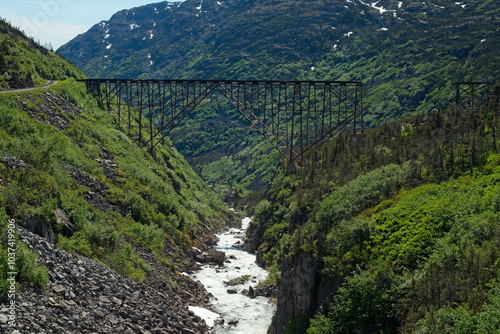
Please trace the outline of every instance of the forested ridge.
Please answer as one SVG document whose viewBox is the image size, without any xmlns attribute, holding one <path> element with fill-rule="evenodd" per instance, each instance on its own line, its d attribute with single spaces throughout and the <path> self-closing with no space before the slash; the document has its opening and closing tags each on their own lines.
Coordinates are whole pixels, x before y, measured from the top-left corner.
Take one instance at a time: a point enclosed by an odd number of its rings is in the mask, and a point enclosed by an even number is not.
<svg viewBox="0 0 500 334">
<path fill-rule="evenodd" d="M 498 96 L 500 88 L 497 84 L 490 102 L 476 108 L 456 106 L 398 120 L 367 131 L 365 137 L 355 137 L 348 133 L 315 151 L 299 171 L 282 164 L 272 183 L 268 196 L 256 208 L 256 223 L 248 233 L 259 241 L 257 250 L 261 264 L 272 270 L 271 282 L 280 288 L 278 307 L 271 332 L 310 333 L 496 333 L 500 325 L 494 315 L 498 312 L 500 228 L 500 156 L 498 152 Z"/>
</svg>

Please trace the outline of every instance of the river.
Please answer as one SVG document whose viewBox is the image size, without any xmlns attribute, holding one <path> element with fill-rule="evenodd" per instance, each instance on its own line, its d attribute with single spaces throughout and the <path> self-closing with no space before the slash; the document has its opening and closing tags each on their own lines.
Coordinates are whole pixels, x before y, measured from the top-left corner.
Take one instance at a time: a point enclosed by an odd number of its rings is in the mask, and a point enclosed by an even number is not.
<svg viewBox="0 0 500 334">
<path fill-rule="evenodd" d="M 242 242 L 246 230 L 252 218 L 244 218 L 242 222 L 242 228 L 230 230 L 218 235 L 219 239 L 216 249 L 225 252 L 226 258 L 231 263 L 225 263 L 224 267 L 206 265 L 200 271 L 190 276 L 194 280 L 203 283 L 207 291 L 213 295 L 212 301 L 212 308 L 221 315 L 219 316 L 224 320 L 224 324 L 213 327 L 212 332 L 219 334 L 266 334 L 276 307 L 267 298 L 259 297 L 252 299 L 242 293 L 243 290 L 248 289 L 250 285 L 254 288 L 260 282 L 264 281 L 268 275 L 267 271 L 257 266 L 255 262 L 256 258 L 253 254 L 244 251 L 240 248 L 233 247 L 238 241 Z M 190 307 L 192 311 L 207 321 L 210 327 L 214 325 L 214 321 L 219 315 L 202 308 Z M 249 279 L 243 284 L 232 286 L 227 286 L 226 282 L 249 275 Z M 229 289 L 237 290 L 231 293 L 227 293 Z"/>
</svg>

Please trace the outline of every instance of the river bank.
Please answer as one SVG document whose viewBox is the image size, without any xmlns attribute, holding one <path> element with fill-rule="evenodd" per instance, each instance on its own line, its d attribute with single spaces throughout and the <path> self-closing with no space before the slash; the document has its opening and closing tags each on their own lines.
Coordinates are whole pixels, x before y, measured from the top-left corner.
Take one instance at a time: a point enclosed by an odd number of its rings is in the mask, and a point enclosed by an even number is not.
<svg viewBox="0 0 500 334">
<path fill-rule="evenodd" d="M 112 331 L 123 333 L 210 333 L 266 333 L 275 308 L 268 298 L 262 297 L 249 298 L 249 286 L 253 288 L 267 277 L 267 272 L 255 264 L 255 256 L 241 249 L 245 231 L 250 219 L 245 219 L 242 228 L 233 228 L 215 236 L 207 231 L 203 237 L 203 245 L 182 255 L 183 267 L 193 274 L 179 274 L 159 264 L 153 256 L 144 250 L 135 250 L 153 269 L 143 283 L 137 283 L 94 260 L 65 252 L 38 235 L 18 226 L 19 241 L 25 244 L 39 256 L 38 261 L 46 267 L 49 274 L 49 283 L 44 288 L 26 287 L 17 291 L 15 327 L 7 324 L 9 309 L 4 300 L 0 304 L 0 333 L 29 333 L 33 332 L 56 333 L 108 333 Z M 219 313 L 206 311 L 207 305 Z M 217 246 L 212 247 L 218 238 Z"/>
</svg>

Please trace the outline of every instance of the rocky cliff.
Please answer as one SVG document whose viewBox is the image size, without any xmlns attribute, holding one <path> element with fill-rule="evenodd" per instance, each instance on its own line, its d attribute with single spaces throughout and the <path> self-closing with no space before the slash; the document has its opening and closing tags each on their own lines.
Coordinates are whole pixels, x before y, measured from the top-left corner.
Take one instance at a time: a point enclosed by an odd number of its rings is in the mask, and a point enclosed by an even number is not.
<svg viewBox="0 0 500 334">
<path fill-rule="evenodd" d="M 289 324 L 290 319 L 294 318 L 298 319 L 302 318 L 307 319 L 313 315 L 317 309 L 316 292 L 318 288 L 320 278 L 316 271 L 318 268 L 316 261 L 311 254 L 304 253 L 286 259 L 282 264 L 281 269 L 282 275 L 279 280 L 277 312 L 276 310 L 269 332 L 271 334 L 283 333 L 283 328 L 291 326 L 294 329 L 294 324 Z"/>
</svg>

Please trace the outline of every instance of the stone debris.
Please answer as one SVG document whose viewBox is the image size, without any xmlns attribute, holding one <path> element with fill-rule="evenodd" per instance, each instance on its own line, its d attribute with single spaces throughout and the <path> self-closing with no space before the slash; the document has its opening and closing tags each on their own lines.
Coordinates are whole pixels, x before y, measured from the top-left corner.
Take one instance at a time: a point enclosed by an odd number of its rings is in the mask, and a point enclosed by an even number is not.
<svg viewBox="0 0 500 334">
<path fill-rule="evenodd" d="M 117 182 L 118 174 L 117 172 L 118 168 L 118 164 L 114 162 L 115 158 L 114 155 L 109 152 L 106 148 L 102 147 L 101 148 L 101 153 L 100 158 L 96 159 L 95 160 L 100 164 L 103 171 L 103 173 L 107 178 L 116 182 Z"/>
<path fill-rule="evenodd" d="M 206 322 L 188 310 L 187 306 L 193 305 L 206 306 L 209 302 L 209 297 L 202 285 L 192 281 L 189 277 L 178 275 L 158 264 L 152 255 L 144 251 L 137 252 L 152 264 L 154 275 L 150 275 L 141 285 L 94 260 L 67 253 L 50 244 L 44 239 L 19 226 L 19 239 L 40 256 L 38 261 L 46 267 L 50 277 L 49 283 L 42 289 L 27 286 L 17 295 L 16 328 L 10 328 L 7 323 L 8 301 L 3 301 L 0 305 L 0 333 L 11 333 L 15 331 L 22 333 L 152 333 L 208 333 Z"/>
<path fill-rule="evenodd" d="M 57 95 L 55 95 L 47 91 L 43 97 L 44 101 L 40 102 L 33 97 L 28 96 L 26 97 L 27 101 L 20 101 L 19 104 L 20 108 L 40 122 L 45 122 L 52 125 L 60 130 L 66 130 L 69 124 L 68 117 L 73 117 L 81 114 L 82 110 L 78 108 L 72 103 Z"/>
<path fill-rule="evenodd" d="M 27 164 L 23 161 L 19 159 L 18 159 L 7 152 L 3 151 L 4 156 L 3 157 L 0 161 L 3 163 L 8 167 L 12 169 L 22 169 L 27 168 Z"/>
<path fill-rule="evenodd" d="M 75 168 L 75 169 L 70 170 L 70 174 L 80 185 L 88 187 L 91 191 L 100 195 L 105 195 L 107 190 L 110 188 L 105 183 L 98 180 L 93 176 L 86 174 Z"/>
<path fill-rule="evenodd" d="M 69 172 L 72 177 L 77 181 L 79 185 L 84 186 L 89 188 L 90 190 L 83 195 L 84 198 L 87 202 L 95 207 L 105 211 L 111 208 L 111 206 L 103 197 L 109 189 L 108 185 L 98 180 L 94 177 L 90 175 L 86 174 L 82 172 L 78 169 L 71 169 Z"/>
</svg>

